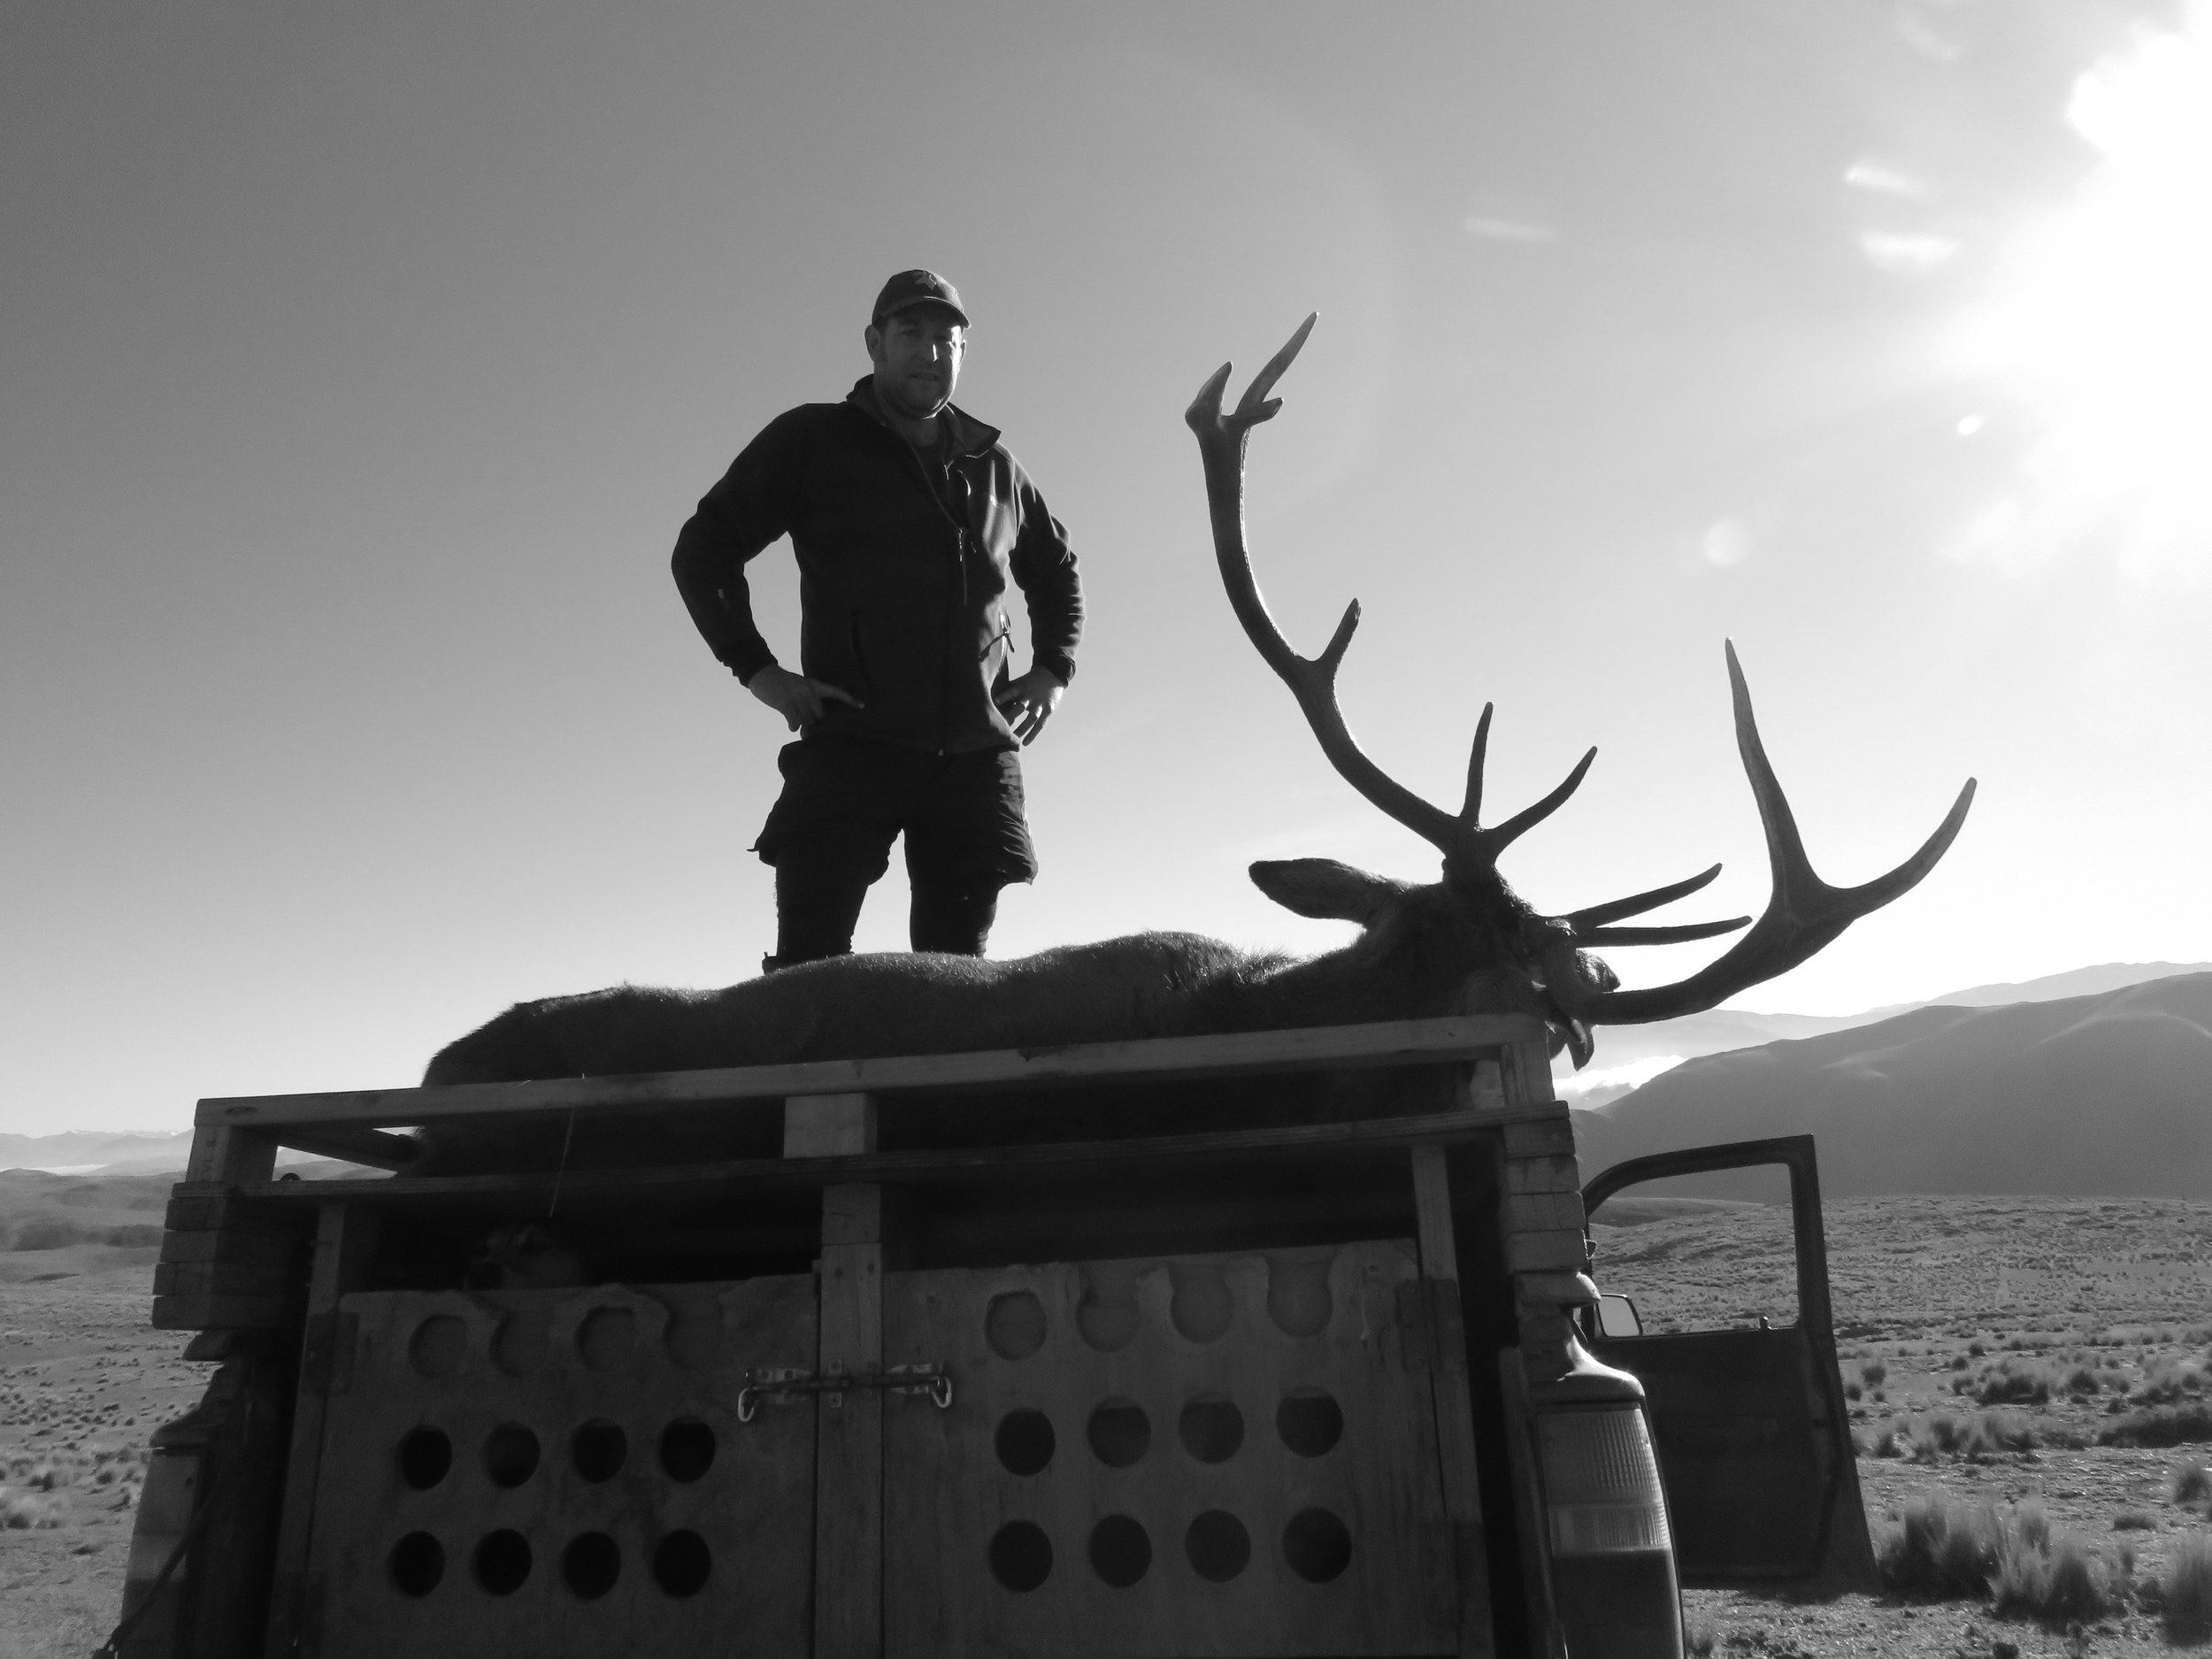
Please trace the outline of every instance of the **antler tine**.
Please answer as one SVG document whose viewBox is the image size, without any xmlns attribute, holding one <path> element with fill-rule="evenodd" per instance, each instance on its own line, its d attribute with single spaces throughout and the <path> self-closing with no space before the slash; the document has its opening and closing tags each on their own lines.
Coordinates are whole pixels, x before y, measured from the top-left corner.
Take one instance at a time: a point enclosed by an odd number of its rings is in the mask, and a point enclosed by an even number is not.
<svg viewBox="0 0 2212 1659">
<path fill-rule="evenodd" d="M 1575 942 L 1578 947 L 1657 945 L 1692 941 L 1732 932 L 1749 925 L 1752 919 L 1748 915 L 1705 923 L 1597 928 L 1578 936 Z"/>
<path fill-rule="evenodd" d="M 1574 911 L 1559 918 L 1580 937 L 1591 929 L 1653 910 L 1703 888 L 1716 879 L 1724 866 L 1717 863 L 1699 874 L 1663 887 Z"/>
<path fill-rule="evenodd" d="M 1590 1023 L 1645 1023 L 1709 1009 L 1731 995 L 1801 964 L 1838 937 L 1852 922 L 1900 896 L 1924 878 L 1955 839 L 1977 790 L 1970 778 L 1942 823 L 1910 858 L 1884 876 L 1852 888 L 1837 888 L 1823 881 L 1809 865 L 1793 818 L 1758 734 L 1747 684 L 1731 642 L 1726 652 L 1740 755 L 1762 817 L 1772 874 L 1772 894 L 1763 914 L 1732 948 L 1697 973 L 1672 985 L 1631 991 L 1586 992 L 1574 985 L 1554 985 L 1552 993 L 1571 1017 Z"/>
<path fill-rule="evenodd" d="M 1487 741 L 1494 704 L 1486 702 L 1471 744 L 1463 804 L 1459 816 L 1461 823 L 1471 827 L 1477 826 L 1483 796 Z"/>
<path fill-rule="evenodd" d="M 1588 749 L 1567 777 L 1546 796 L 1494 828 L 1479 831 L 1482 842 L 1493 858 L 1527 830 L 1555 811 L 1578 788 L 1598 755 L 1595 746 Z"/>
<path fill-rule="evenodd" d="M 1233 419 L 1246 427 L 1272 418 L 1281 406 L 1280 401 L 1269 396 L 1278 380 L 1293 363 L 1317 321 L 1317 311 L 1311 312 L 1254 379 L 1240 399 Z"/>
<path fill-rule="evenodd" d="M 1338 704 L 1333 679 L 1360 618 L 1357 600 L 1349 603 L 1327 647 L 1313 660 L 1299 656 L 1276 626 L 1259 592 L 1246 542 L 1243 518 L 1243 457 L 1249 428 L 1274 416 L 1281 403 L 1268 394 L 1302 348 L 1318 317 L 1309 316 L 1255 379 L 1232 414 L 1223 415 L 1221 403 L 1232 367 L 1225 364 L 1202 388 L 1185 417 L 1200 442 L 1217 559 L 1227 595 L 1240 624 L 1263 658 L 1293 693 L 1325 756 L 1342 778 L 1381 811 L 1448 854 L 1463 844 L 1466 833 L 1450 816 L 1391 779 L 1357 747 Z"/>
</svg>

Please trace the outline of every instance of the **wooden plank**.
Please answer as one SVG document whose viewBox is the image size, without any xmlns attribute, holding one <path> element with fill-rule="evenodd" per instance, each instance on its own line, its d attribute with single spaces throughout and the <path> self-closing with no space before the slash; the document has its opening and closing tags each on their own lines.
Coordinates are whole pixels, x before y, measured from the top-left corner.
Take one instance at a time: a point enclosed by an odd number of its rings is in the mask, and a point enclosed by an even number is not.
<svg viewBox="0 0 2212 1659">
<path fill-rule="evenodd" d="M 351 1356 L 326 1353 L 336 1338 L 339 1297 L 364 1283 L 374 1249 L 378 1217 L 365 1205 L 326 1202 L 319 1210 L 307 1302 L 310 1340 L 303 1342 L 273 1572 L 265 1654 L 272 1659 L 285 1659 L 297 1652 L 308 1609 L 305 1575 L 311 1543 L 310 1530 L 322 1451 L 333 1360 Z"/>
<path fill-rule="evenodd" d="M 165 1330 L 277 1330 L 297 1321 L 298 1302 L 288 1296 L 209 1294 L 170 1294 L 153 1297 L 150 1322 L 152 1328 Z"/>
<path fill-rule="evenodd" d="M 883 1651 L 883 1393 L 872 1389 L 818 1397 L 813 1659 L 879 1659 Z M 880 1370 L 883 1363 L 882 1275 L 882 1189 L 863 1182 L 824 1189 L 819 1321 L 819 1372 L 823 1377 Z"/>
<path fill-rule="evenodd" d="M 242 1185 L 270 1180 L 279 1144 L 275 1137 L 252 1127 L 220 1123 L 204 1123 L 196 1119 L 196 1130 L 187 1167 L 188 1182 Z"/>
<path fill-rule="evenodd" d="M 240 1199 L 232 1187 L 217 1183 L 196 1185 L 189 1179 L 174 1184 L 165 1214 L 165 1225 L 169 1233 L 258 1233 L 292 1238 L 299 1233 L 298 1218 L 259 1202 L 257 1198 Z M 257 1192 L 286 1191 L 304 1187 L 303 1182 L 264 1184 Z"/>
<path fill-rule="evenodd" d="M 790 1158 L 854 1156 L 873 1151 L 877 1144 L 878 1112 L 874 1098 L 867 1094 L 843 1094 L 790 1097 L 785 1107 L 784 1156 Z"/>
<path fill-rule="evenodd" d="M 1575 1156 L 1576 1149 L 1569 1109 L 1562 1105 L 1525 1108 L 1525 1116 L 1505 1125 L 1504 1152 L 1508 1160 L 1528 1157 Z"/>
<path fill-rule="evenodd" d="M 335 1124 L 288 1128 L 282 1134 L 281 1144 L 293 1149 L 373 1168 L 393 1171 L 403 1170 L 419 1157 L 420 1147 L 412 1137 L 355 1125 Z"/>
<path fill-rule="evenodd" d="M 1306 1151 L 1449 1143 L 1505 1131 L 1509 1141 L 1517 1124 L 1514 1115 L 1461 1110 L 1414 1117 L 1113 1141 L 875 1153 L 841 1157 L 738 1160 L 676 1166 L 495 1175 L 272 1183 L 252 1189 L 250 1201 L 272 1210 L 342 1198 L 374 1200 L 381 1204 L 550 1192 L 557 1180 L 563 1194 L 638 1192 L 745 1183 L 769 1187 L 810 1187 L 841 1180 L 945 1183 L 965 1173 L 1002 1178 L 1010 1170 L 1043 1171 L 1083 1164 L 1102 1175 L 1148 1164 Z M 1546 1145 L 1563 1141 L 1572 1148 L 1563 1107 L 1532 1108 Z M 170 1206 L 174 1227 L 180 1205 L 224 1202 L 227 1192 L 180 1189 Z"/>
<path fill-rule="evenodd" d="M 1506 1046 L 1501 1062 L 1507 1100 L 1517 1105 L 1534 1105 L 1551 1102 L 1556 1099 L 1551 1071 L 1548 1042 L 1540 1041 L 1515 1042 Z"/>
<path fill-rule="evenodd" d="M 1472 1016 L 960 1054 L 810 1062 L 793 1064 L 426 1088 L 204 1099 L 196 1110 L 196 1125 L 285 1132 L 310 1125 L 353 1124 L 383 1126 L 534 1112 L 630 1110 L 641 1106 L 726 1102 L 812 1094 L 1032 1087 L 1041 1085 L 1264 1075 L 1319 1067 L 1362 1068 L 1467 1060 L 1541 1033 L 1540 1023 L 1527 1016 Z"/>
<path fill-rule="evenodd" d="M 1560 1231 L 1509 1234 L 1504 1239 L 1507 1271 L 1513 1273 L 1533 1271 L 1584 1271 L 1588 1262 L 1584 1235 L 1578 1231 Z"/>
<path fill-rule="evenodd" d="M 1508 1193 L 1501 1224 L 1507 1233 L 1529 1233 L 1567 1229 L 1580 1233 L 1586 1224 L 1578 1192 Z"/>
<path fill-rule="evenodd" d="M 1432 1317 L 1432 1339 L 1436 1363 L 1433 1383 L 1438 1448 L 1446 1515 L 1453 1528 L 1459 1593 L 1459 1653 L 1470 1659 L 1486 1659 L 1495 1648 L 1487 1578 L 1488 1564 L 1480 1507 L 1479 1472 L 1463 1317 Z M 1421 1272 L 1430 1289 L 1432 1310 L 1440 1315 L 1448 1297 L 1458 1313 L 1457 1250 L 1448 1175 L 1443 1148 L 1429 1145 L 1410 1150 Z"/>
<path fill-rule="evenodd" d="M 256 1263 L 235 1261 L 205 1261 L 202 1262 L 162 1262 L 156 1265 L 152 1287 L 155 1297 L 184 1296 L 283 1297 L 292 1286 L 289 1262 Z"/>
<path fill-rule="evenodd" d="M 249 1232 L 234 1229 L 218 1231 L 165 1231 L 159 1260 L 165 1263 L 230 1262 L 256 1265 L 289 1265 L 300 1243 L 293 1232 Z"/>
<path fill-rule="evenodd" d="M 1576 1159 L 1571 1156 L 1549 1156 L 1544 1157 L 1509 1158 L 1504 1164 L 1505 1190 L 1509 1194 L 1562 1192 L 1579 1193 L 1581 1185 Z"/>
</svg>

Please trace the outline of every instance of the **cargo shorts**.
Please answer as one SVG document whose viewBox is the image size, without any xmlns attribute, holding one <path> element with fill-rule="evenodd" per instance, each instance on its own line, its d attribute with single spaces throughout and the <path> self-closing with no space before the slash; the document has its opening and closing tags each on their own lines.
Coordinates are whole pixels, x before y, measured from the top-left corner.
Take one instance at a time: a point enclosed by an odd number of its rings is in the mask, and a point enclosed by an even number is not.
<svg viewBox="0 0 2212 1659">
<path fill-rule="evenodd" d="M 918 881 L 942 887 L 970 888 L 1032 881 L 1038 868 L 1026 819 L 1018 750 L 1007 749 L 938 755 L 845 736 L 822 735 L 796 740 L 781 749 L 778 764 L 785 785 L 753 847 L 764 862 L 775 866 L 793 846 L 804 846 L 810 864 L 826 856 L 872 882 L 887 869 L 889 844 L 903 833 L 909 873 Z"/>
</svg>

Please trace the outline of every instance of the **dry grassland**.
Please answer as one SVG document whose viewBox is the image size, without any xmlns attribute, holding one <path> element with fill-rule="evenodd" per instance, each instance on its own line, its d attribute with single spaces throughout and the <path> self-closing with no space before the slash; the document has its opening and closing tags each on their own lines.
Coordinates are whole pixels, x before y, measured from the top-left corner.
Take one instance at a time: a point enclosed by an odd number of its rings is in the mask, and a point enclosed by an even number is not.
<svg viewBox="0 0 2212 1659">
<path fill-rule="evenodd" d="M 2211 1482 L 2189 1474 L 2212 1457 L 2212 1205 L 2178 1201 L 1916 1196 L 1828 1202 L 1824 1213 L 1840 1361 L 1861 1453 L 1857 1470 L 1878 1548 L 1886 1551 L 1901 1593 L 1811 1606 L 1732 1593 L 1693 1592 L 1688 1598 L 1693 1647 L 1724 1655 L 1896 1655 L 1905 1656 L 2176 1653 L 2212 1634 L 2182 1616 L 2212 1554 Z M 1701 1329 L 1791 1317 L 1796 1304 L 1786 1212 L 1762 1206 L 1675 1203 L 1640 1225 L 1597 1231 L 1601 1285 L 1632 1294 L 1653 1328 Z M 1940 1500 L 1961 1532 L 1980 1532 L 1996 1554 L 2009 1548 L 2010 1584 L 1992 1558 L 1987 1588 L 1967 1580 L 1939 1594 L 1903 1538 L 1907 1513 Z"/>
</svg>

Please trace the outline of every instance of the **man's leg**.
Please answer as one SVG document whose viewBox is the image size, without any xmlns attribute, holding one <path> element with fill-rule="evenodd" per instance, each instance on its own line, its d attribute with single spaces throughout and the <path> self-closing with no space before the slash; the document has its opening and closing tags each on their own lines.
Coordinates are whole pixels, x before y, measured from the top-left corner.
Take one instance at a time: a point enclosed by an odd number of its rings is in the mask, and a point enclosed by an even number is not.
<svg viewBox="0 0 2212 1659">
<path fill-rule="evenodd" d="M 995 914 L 1000 883 L 995 876 L 985 878 L 979 883 L 941 883 L 912 874 L 912 894 L 910 918 L 910 940 L 913 950 L 983 956 Z"/>
<path fill-rule="evenodd" d="M 800 843 L 786 846 L 777 857 L 775 886 L 778 914 L 777 968 L 848 954 L 867 889 L 887 868 L 888 833 L 880 838 L 852 833 L 848 826 L 838 826 L 846 833 L 818 833 Z"/>
<path fill-rule="evenodd" d="M 764 960 L 764 972 L 848 953 L 866 890 L 887 870 L 889 845 L 897 833 L 900 757 L 879 745 L 834 739 L 811 739 L 787 744 L 778 757 L 785 785 L 754 849 L 777 871 L 778 947 L 774 956 Z"/>
<path fill-rule="evenodd" d="M 1031 880 L 1037 871 L 1025 819 L 1022 781 L 1017 752 L 992 750 L 952 756 L 943 760 L 906 826 L 906 857 L 912 889 L 909 933 L 912 949 L 977 956 L 984 954 L 1000 891 L 1009 882 Z"/>
</svg>

